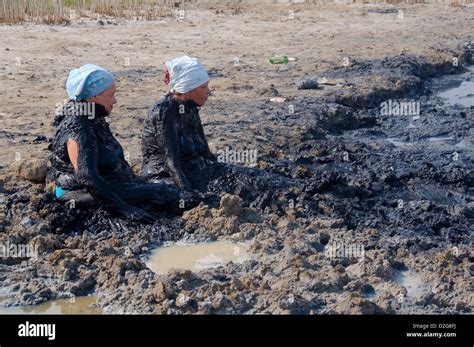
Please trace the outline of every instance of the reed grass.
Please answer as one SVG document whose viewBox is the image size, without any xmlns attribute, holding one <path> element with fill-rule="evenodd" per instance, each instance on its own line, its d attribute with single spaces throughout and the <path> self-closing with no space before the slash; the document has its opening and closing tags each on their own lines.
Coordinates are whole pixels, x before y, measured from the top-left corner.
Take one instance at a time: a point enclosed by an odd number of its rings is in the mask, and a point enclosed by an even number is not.
<svg viewBox="0 0 474 347">
<path fill-rule="evenodd" d="M 15 23 L 30 22 L 52 24 L 59 24 L 70 21 L 72 19 L 80 17 L 106 16 L 145 19 L 151 19 L 159 17 L 165 17 L 174 15 L 173 6 L 181 1 L 155 0 L 0 0 L 0 23 Z"/>
</svg>

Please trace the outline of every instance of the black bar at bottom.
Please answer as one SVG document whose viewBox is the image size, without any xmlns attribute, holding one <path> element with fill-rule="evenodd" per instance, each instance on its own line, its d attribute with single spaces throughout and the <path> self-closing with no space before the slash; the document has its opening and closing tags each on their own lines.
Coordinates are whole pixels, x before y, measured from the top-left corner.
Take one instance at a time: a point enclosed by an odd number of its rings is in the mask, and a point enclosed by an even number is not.
<svg viewBox="0 0 474 347">
<path fill-rule="evenodd" d="M 443 316 L 421 315 L 399 316 L 229 316 L 129 316 L 103 315 L 99 316 L 83 315 L 0 315 L 0 347 L 32 345 L 37 346 L 67 346 L 79 344 L 94 345 L 100 343 L 107 345 L 116 343 L 120 346 L 128 343 L 139 346 L 146 343 L 167 344 L 174 341 L 180 345 L 188 341 L 195 344 L 200 340 L 205 343 L 238 343 L 253 344 L 257 338 L 266 344 L 273 343 L 283 344 L 283 339 L 291 339 L 292 345 L 303 344 L 319 345 L 323 346 L 329 343 L 345 343 L 380 346 L 384 345 L 409 346 L 474 346 L 473 316 Z"/>
</svg>

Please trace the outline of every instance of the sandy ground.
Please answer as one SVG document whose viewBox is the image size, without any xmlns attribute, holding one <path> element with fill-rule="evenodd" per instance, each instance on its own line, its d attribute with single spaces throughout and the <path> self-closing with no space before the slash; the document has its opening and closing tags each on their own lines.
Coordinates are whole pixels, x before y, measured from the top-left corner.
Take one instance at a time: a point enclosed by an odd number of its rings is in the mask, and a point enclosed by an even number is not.
<svg viewBox="0 0 474 347">
<path fill-rule="evenodd" d="M 472 294 L 472 227 L 473 107 L 448 106 L 434 93 L 446 80 L 472 80 L 472 71 L 465 68 L 473 59 L 463 44 L 473 39 L 474 7 L 410 5 L 393 6 L 331 5 L 263 5 L 250 7 L 186 8 L 185 20 L 131 21 L 116 19 L 79 19 L 66 26 L 1 26 L 0 153 L 0 199 L 4 216 L 1 225 L 0 241 L 38 244 L 42 258 L 24 266 L 15 259 L 0 263 L 0 296 L 9 297 L 9 305 L 30 305 L 63 297 L 63 293 L 97 295 L 99 308 L 108 313 L 276 313 L 319 314 L 470 313 L 474 304 Z M 218 205 L 202 205 L 177 217 L 161 219 L 153 225 L 129 225 L 101 210 L 83 213 L 78 209 L 67 210 L 45 193 L 45 184 L 35 184 L 12 177 L 10 165 L 31 158 L 48 158 L 47 144 L 53 133 L 51 125 L 56 105 L 66 97 L 63 85 L 69 70 L 87 62 L 102 65 L 118 75 L 118 104 L 108 121 L 132 164 L 139 169 L 141 124 L 148 107 L 167 91 L 162 79 L 165 60 L 183 54 L 198 56 L 210 72 L 212 95 L 200 114 L 212 148 L 258 149 L 258 168 L 298 180 L 299 187 L 288 185 L 283 192 L 265 192 L 252 205 L 245 190 L 238 196 L 224 196 Z M 160 277 L 144 266 L 146 252 L 164 241 L 232 240 L 247 243 L 253 260 L 203 272 L 173 271 Z M 380 113 L 381 102 L 406 98 L 421 104 L 421 114 L 395 116 Z M 364 247 L 365 257 L 331 255 L 330 250 L 340 245 Z M 298 90 L 297 85 L 303 77 L 333 81 L 316 90 Z M 285 65 L 271 65 L 265 60 L 273 54 L 287 54 L 299 60 Z M 268 99 L 278 94 L 289 101 L 274 105 Z M 248 189 L 259 194 L 259 185 Z"/>
</svg>

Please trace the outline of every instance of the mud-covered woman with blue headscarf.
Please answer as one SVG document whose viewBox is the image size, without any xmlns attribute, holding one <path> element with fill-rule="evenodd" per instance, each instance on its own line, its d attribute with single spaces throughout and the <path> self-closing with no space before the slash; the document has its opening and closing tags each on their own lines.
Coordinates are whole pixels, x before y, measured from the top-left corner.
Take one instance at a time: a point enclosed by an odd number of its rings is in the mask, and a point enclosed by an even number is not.
<svg viewBox="0 0 474 347">
<path fill-rule="evenodd" d="M 142 209 L 136 206 L 146 201 L 159 206 L 178 206 L 180 192 L 177 188 L 164 184 L 155 184 L 147 183 L 136 177 L 124 157 L 123 149 L 111 132 L 105 117 L 110 115 L 114 105 L 117 101 L 115 96 L 116 88 L 115 77 L 108 71 L 96 65 L 88 64 L 70 72 L 66 87 L 70 100 L 56 116 L 55 123 L 57 130 L 50 147 L 52 154 L 50 177 L 55 183 L 55 193 L 57 198 L 63 201 L 73 200 L 79 204 L 88 204 L 96 200 L 106 203 L 120 214 L 130 219 L 145 220 L 149 221 L 153 218 Z"/>
</svg>

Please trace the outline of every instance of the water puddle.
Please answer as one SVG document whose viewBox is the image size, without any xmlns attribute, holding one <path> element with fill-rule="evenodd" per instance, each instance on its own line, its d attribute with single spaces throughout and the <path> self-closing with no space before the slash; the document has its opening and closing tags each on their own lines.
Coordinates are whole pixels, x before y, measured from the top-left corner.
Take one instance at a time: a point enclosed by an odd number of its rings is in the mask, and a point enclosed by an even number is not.
<svg viewBox="0 0 474 347">
<path fill-rule="evenodd" d="M 8 307 L 2 306 L 0 301 L 0 314 L 101 314 L 102 312 L 99 308 L 92 306 L 96 301 L 96 297 L 92 296 L 85 296 L 83 297 L 77 297 L 74 299 L 61 299 L 49 301 L 33 306 L 12 306 Z"/>
<path fill-rule="evenodd" d="M 407 298 L 413 298 L 418 299 L 429 292 L 430 292 L 430 288 L 428 284 L 424 283 L 420 275 L 416 272 L 411 270 L 405 271 L 397 271 L 394 281 L 398 284 L 406 288 L 407 292 Z"/>
<path fill-rule="evenodd" d="M 398 140 L 395 138 L 387 138 L 386 141 L 390 142 L 392 144 L 396 147 L 407 147 L 413 145 L 413 143 L 405 142 Z"/>
<path fill-rule="evenodd" d="M 412 142 L 408 142 L 402 141 L 396 138 L 386 138 L 385 140 L 390 143 L 394 145 L 396 147 L 407 147 L 419 144 L 424 144 L 422 143 L 427 142 L 433 145 L 440 143 L 441 144 L 454 144 L 455 139 L 452 137 L 434 136 L 436 137 L 428 137 L 421 140 Z M 469 147 L 467 140 L 463 140 L 456 145 L 456 146 L 461 147 L 463 146 L 467 148 Z"/>
<path fill-rule="evenodd" d="M 439 93 L 440 97 L 446 100 L 446 103 L 453 105 L 459 104 L 465 107 L 469 107 L 474 106 L 474 81 L 462 81 L 461 84 L 453 88 L 451 88 Z"/>
<path fill-rule="evenodd" d="M 462 149 L 468 149 L 473 150 L 474 148 L 474 140 L 468 139 L 463 139 L 454 146 L 461 148 Z"/>
<path fill-rule="evenodd" d="M 161 274 L 167 274 L 170 269 L 182 269 L 189 270 L 196 272 L 206 269 L 221 267 L 230 262 L 241 263 L 249 258 L 246 245 L 242 243 L 237 243 L 222 241 L 215 241 L 217 242 L 191 244 L 187 243 L 175 243 L 171 245 L 165 245 L 154 250 L 146 263 L 149 268 L 156 273 Z"/>
<path fill-rule="evenodd" d="M 438 137 L 430 137 L 426 139 L 429 142 L 443 142 L 454 141 L 454 138 L 452 137 L 444 137 L 440 136 Z"/>
</svg>

